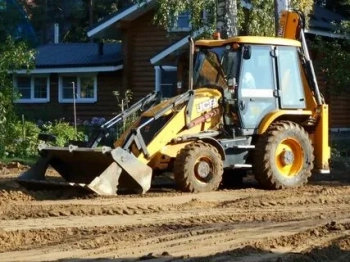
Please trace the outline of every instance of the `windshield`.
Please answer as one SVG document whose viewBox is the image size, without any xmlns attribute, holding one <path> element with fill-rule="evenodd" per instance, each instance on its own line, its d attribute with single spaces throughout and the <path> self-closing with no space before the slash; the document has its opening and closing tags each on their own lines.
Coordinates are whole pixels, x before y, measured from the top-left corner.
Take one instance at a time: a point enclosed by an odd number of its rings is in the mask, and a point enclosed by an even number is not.
<svg viewBox="0 0 350 262">
<path fill-rule="evenodd" d="M 217 47 L 219 48 L 203 49 L 196 53 L 194 68 L 194 88 L 209 86 L 219 86 L 223 88 L 228 88 L 228 84 L 229 80 L 236 79 L 237 70 L 238 66 L 238 55 L 236 51 L 228 50 L 223 47 Z"/>
</svg>

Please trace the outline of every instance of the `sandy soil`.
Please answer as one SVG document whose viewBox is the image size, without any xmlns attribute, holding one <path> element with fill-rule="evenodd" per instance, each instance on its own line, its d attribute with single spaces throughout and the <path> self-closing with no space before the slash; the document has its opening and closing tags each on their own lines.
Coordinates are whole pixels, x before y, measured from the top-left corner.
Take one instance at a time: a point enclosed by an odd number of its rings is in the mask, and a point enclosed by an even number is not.
<svg viewBox="0 0 350 262">
<path fill-rule="evenodd" d="M 155 187 L 144 196 L 132 195 L 121 195 L 114 197 L 100 197 L 71 189 L 44 191 L 27 191 L 14 181 L 14 176 L 27 168 L 18 164 L 0 165 L 0 261 L 91 261 L 204 261 L 281 262 L 336 261 L 350 261 L 350 179 L 345 172 L 341 172 L 314 177 L 308 185 L 298 189 L 279 191 L 265 191 L 258 188 L 254 180 L 249 178 L 245 181 L 244 188 L 231 190 L 223 189 L 216 192 L 197 194 L 187 194 L 176 191 L 173 187 Z"/>
</svg>

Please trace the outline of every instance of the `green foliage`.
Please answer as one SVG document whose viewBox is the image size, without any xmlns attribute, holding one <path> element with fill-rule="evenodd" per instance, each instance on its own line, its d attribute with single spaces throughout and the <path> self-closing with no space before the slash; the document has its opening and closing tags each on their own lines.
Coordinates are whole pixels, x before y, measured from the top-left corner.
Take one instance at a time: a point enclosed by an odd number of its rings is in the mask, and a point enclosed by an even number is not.
<svg viewBox="0 0 350 262">
<path fill-rule="evenodd" d="M 174 22 L 177 16 L 185 11 L 190 10 L 191 12 L 191 18 L 192 30 L 197 30 L 205 25 L 208 29 L 208 33 L 213 33 L 216 28 L 216 0 L 181 1 L 175 0 L 157 0 L 157 11 L 154 19 L 155 23 L 169 29 Z M 239 35 L 249 35 L 272 36 L 275 32 L 274 7 L 274 1 L 258 0 L 252 0 L 250 1 L 252 8 L 249 9 L 242 6 L 241 1 L 237 1 L 238 9 L 238 21 Z M 312 9 L 314 0 L 291 0 L 291 7 L 303 11 L 306 17 Z M 207 19 L 203 21 L 203 10 L 207 10 Z M 140 3 L 146 0 L 138 0 Z M 207 33 L 204 37 L 208 35 Z"/>
<path fill-rule="evenodd" d="M 273 36 L 275 33 L 275 27 L 274 8 L 273 1 L 255 0 L 251 0 L 252 8 L 248 9 L 240 7 L 239 10 L 239 14 L 241 14 L 238 19 L 239 21 L 241 34 L 248 35 Z"/>
<path fill-rule="evenodd" d="M 54 123 L 48 122 L 42 125 L 41 128 L 35 123 L 30 121 L 14 121 L 6 124 L 6 133 L 0 133 L 0 140 L 2 141 L 0 144 L 0 158 L 7 157 L 14 158 L 12 157 L 26 158 L 38 155 L 37 154 L 37 148 L 40 142 L 37 137 L 41 133 L 51 134 L 55 136 L 57 141 L 48 143 L 53 146 L 64 146 L 69 143 L 70 140 L 83 140 L 84 136 L 84 132 L 78 131 L 76 134 L 75 128 L 71 126 L 68 122 L 58 121 Z"/>
<path fill-rule="evenodd" d="M 8 75 L 8 72 L 12 72 L 19 69 L 25 69 L 29 70 L 33 67 L 34 57 L 34 51 L 28 49 L 28 46 L 24 42 L 20 42 L 14 41 L 11 37 L 7 37 L 5 41 L 0 46 L 0 53 L 1 57 L 0 64 L 0 68 L 3 69 L 0 73 L 3 78 Z"/>
<path fill-rule="evenodd" d="M 338 41 L 334 40 L 330 41 L 326 41 L 318 38 L 312 43 L 312 47 L 318 56 L 315 60 L 315 67 L 318 72 L 322 72 L 326 80 L 327 88 L 327 93 L 334 95 L 348 95 L 349 91 L 350 83 L 349 65 L 350 57 L 350 41 Z"/>
<path fill-rule="evenodd" d="M 13 100 L 17 97 L 13 90 L 13 84 L 12 79 L 9 73 L 17 69 L 28 69 L 32 67 L 33 63 L 34 56 L 34 52 L 29 50 L 26 45 L 22 42 L 17 43 L 9 37 L 8 37 L 4 43 L 0 47 L 0 58 L 1 56 L 0 65 L 0 124 L 5 124 L 6 120 L 10 119 L 14 117 L 14 113 Z"/>
<path fill-rule="evenodd" d="M 85 42 L 89 41 L 87 34 L 88 28 L 103 18 L 116 11 L 126 4 L 128 0 L 121 0 L 117 1 L 113 0 L 82 0 L 84 1 L 76 0 L 35 0 L 31 1 L 21 0 L 22 4 L 25 8 L 30 18 L 30 20 L 36 32 L 38 32 L 43 43 L 47 43 L 49 36 L 48 28 L 52 28 L 54 23 L 58 23 L 60 26 L 62 38 L 62 42 Z M 90 6 L 90 2 L 92 2 L 93 6 Z"/>
<path fill-rule="evenodd" d="M 50 134 L 56 136 L 56 142 L 52 145 L 61 147 L 66 145 L 71 140 L 83 140 L 84 138 L 84 133 L 80 131 L 76 132 L 75 128 L 70 125 L 66 122 L 61 121 L 57 121 L 54 123 L 48 122 L 42 125 L 42 128 L 45 133 Z"/>
<path fill-rule="evenodd" d="M 3 156 L 5 152 L 5 154 L 10 157 L 28 157 L 36 155 L 37 151 L 38 141 L 37 137 L 40 132 L 40 128 L 34 123 L 28 121 L 20 122 L 22 121 L 17 121 L 8 124 L 7 132 L 4 136 L 4 140 Z"/>
<path fill-rule="evenodd" d="M 118 107 L 122 110 L 120 111 L 124 111 L 124 109 L 129 107 L 129 104 L 132 99 L 133 93 L 130 89 L 127 89 L 124 94 L 124 97 L 122 97 L 119 91 L 113 91 L 113 93 L 117 100 L 118 104 Z"/>
<path fill-rule="evenodd" d="M 88 41 L 87 34 L 88 28 L 110 14 L 124 7 L 132 2 L 137 3 L 145 2 L 147 0 L 92 0 L 75 1 L 71 0 L 36 0 L 30 1 L 20 0 L 26 9 L 32 23 L 36 31 L 41 33 L 43 42 L 47 41 L 47 28 L 49 28 L 55 23 L 59 23 L 62 31 L 64 31 L 63 38 L 63 42 L 71 42 L 78 41 L 83 42 Z M 207 32 L 202 36 L 207 37 L 215 31 L 217 26 L 216 21 L 216 5 L 219 0 L 203 0 L 189 1 L 167 0 L 157 0 L 157 10 L 154 19 L 155 23 L 168 29 L 172 28 L 176 21 L 177 16 L 182 13 L 189 10 L 191 11 L 191 21 L 192 29 L 196 30 L 205 26 Z M 274 18 L 274 1 L 258 0 L 251 0 L 250 3 L 253 8 L 249 9 L 243 7 L 241 1 L 237 1 L 238 15 L 237 25 L 241 34 L 271 36 L 275 33 Z M 291 7 L 302 10 L 307 15 L 312 9 L 314 0 L 291 0 Z M 203 17 L 203 10 L 207 14 Z"/>
<path fill-rule="evenodd" d="M 1 42 L 5 41 L 8 35 L 12 35 L 15 34 L 18 22 L 20 21 L 20 16 L 15 5 L 10 5 L 0 1 L 0 42 Z"/>
<path fill-rule="evenodd" d="M 0 45 L 0 116 L 0 155 L 5 154 L 7 142 L 6 144 L 7 135 L 12 133 L 12 125 L 17 123 L 14 105 L 13 102 L 16 98 L 16 94 L 13 89 L 13 84 L 11 75 L 8 73 L 10 73 L 17 69 L 28 69 L 32 67 L 34 55 L 33 51 L 29 50 L 26 45 L 22 42 L 16 42 L 8 36 L 5 41 Z"/>
<path fill-rule="evenodd" d="M 110 140 L 115 140 L 119 138 L 139 117 L 140 113 L 134 112 L 136 113 L 131 114 L 124 122 L 118 124 L 115 128 L 111 130 L 111 135 Z M 131 106 L 130 101 L 131 101 L 133 96 L 133 92 L 129 89 L 127 89 L 124 93 L 123 97 L 118 90 L 113 92 L 117 100 L 117 105 L 119 108 L 121 112 L 123 112 Z"/>
<path fill-rule="evenodd" d="M 346 17 L 350 18 L 350 0 L 328 0 L 322 2 L 326 2 L 326 8 L 345 16 Z"/>
<path fill-rule="evenodd" d="M 341 39 L 327 39 L 317 38 L 312 44 L 312 48 L 317 55 L 317 59 L 314 62 L 317 71 L 322 72 L 326 81 L 326 91 L 328 95 L 349 95 L 350 81 L 349 68 L 350 52 L 350 42 L 347 38 Z M 331 1 L 319 1 L 328 9 L 343 15 L 348 18 L 350 18 L 350 0 L 333 0 Z M 345 36 L 350 36 L 350 21 L 341 21 L 341 23 L 333 21 L 336 29 L 334 32 Z"/>
<path fill-rule="evenodd" d="M 183 13 L 191 9 L 191 25 L 194 30 L 198 29 L 204 26 L 208 26 L 212 30 L 216 29 L 216 26 L 214 22 L 215 12 L 215 1 L 211 0 L 184 1 L 173 0 L 158 0 L 157 3 L 157 11 L 154 18 L 155 23 L 162 26 L 167 29 L 172 29 L 173 25 L 174 25 L 179 14 Z M 203 10 L 209 10 L 207 13 L 207 18 L 205 21 L 203 18 Z M 138 0 L 141 4 L 144 0 Z"/>
</svg>

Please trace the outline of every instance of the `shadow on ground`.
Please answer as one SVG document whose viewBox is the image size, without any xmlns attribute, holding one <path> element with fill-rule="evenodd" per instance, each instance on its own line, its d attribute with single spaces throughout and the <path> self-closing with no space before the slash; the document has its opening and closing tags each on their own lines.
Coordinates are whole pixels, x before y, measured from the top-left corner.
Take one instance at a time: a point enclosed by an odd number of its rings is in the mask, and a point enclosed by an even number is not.
<svg viewBox="0 0 350 262">
<path fill-rule="evenodd" d="M 312 262 L 316 261 L 319 262 L 334 261 L 343 262 L 350 261 L 350 254 L 349 245 L 347 245 L 347 250 L 342 249 L 340 243 L 343 239 L 339 238 L 330 243 L 326 246 L 321 248 L 314 248 L 301 253 L 288 252 L 284 253 L 278 251 L 274 252 L 267 250 L 251 246 L 245 246 L 245 247 L 208 256 L 198 257 L 192 257 L 186 256 L 176 257 L 166 252 L 160 255 L 150 254 L 137 258 L 109 258 L 87 259 L 69 259 L 57 260 L 60 262 L 98 262 L 122 262 L 145 261 L 163 262 L 168 261 L 174 262 L 177 261 L 205 262 L 214 261 L 225 261 L 256 262 L 254 261 L 265 262 Z"/>
</svg>

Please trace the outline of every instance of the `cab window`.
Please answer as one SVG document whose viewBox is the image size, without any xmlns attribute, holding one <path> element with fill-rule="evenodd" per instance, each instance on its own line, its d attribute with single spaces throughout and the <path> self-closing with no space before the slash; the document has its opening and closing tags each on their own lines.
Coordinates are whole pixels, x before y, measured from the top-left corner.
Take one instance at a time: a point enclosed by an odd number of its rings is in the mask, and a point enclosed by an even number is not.
<svg viewBox="0 0 350 262">
<path fill-rule="evenodd" d="M 273 60 L 270 54 L 271 52 L 271 46 L 252 46 L 251 57 L 248 59 L 242 59 L 242 67 L 240 77 L 239 85 L 243 92 L 245 93 L 244 89 L 254 89 L 264 90 L 266 91 L 261 93 L 267 93 L 272 94 L 272 90 L 274 89 L 274 81 L 273 64 Z M 255 95 L 257 95 L 262 92 L 254 92 Z M 249 96 L 253 92 L 249 92 Z"/>
<path fill-rule="evenodd" d="M 279 87 L 281 95 L 281 107 L 284 108 L 301 108 L 301 109 L 306 107 L 305 100 L 305 96 L 300 73 L 301 72 L 300 67 L 297 51 L 295 47 L 279 47 L 277 61 L 278 59 L 279 79 Z"/>
</svg>

